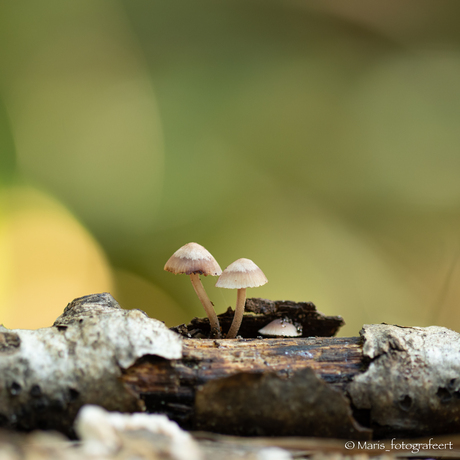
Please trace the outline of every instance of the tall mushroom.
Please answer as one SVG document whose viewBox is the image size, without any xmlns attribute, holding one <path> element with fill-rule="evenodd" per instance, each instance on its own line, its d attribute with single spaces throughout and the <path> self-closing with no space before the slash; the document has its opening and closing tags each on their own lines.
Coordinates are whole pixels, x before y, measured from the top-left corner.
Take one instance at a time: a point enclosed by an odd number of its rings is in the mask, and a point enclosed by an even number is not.
<svg viewBox="0 0 460 460">
<path fill-rule="evenodd" d="M 242 322 L 245 304 L 246 294 L 246 288 L 262 286 L 268 282 L 268 281 L 261 269 L 252 261 L 245 258 L 241 258 L 229 265 L 221 274 L 216 284 L 216 287 L 231 289 L 238 289 L 237 294 L 237 299 L 233 321 L 227 335 L 227 338 L 235 338 Z"/>
<path fill-rule="evenodd" d="M 204 308 L 209 319 L 211 328 L 211 336 L 221 338 L 221 332 L 218 319 L 212 303 L 209 298 L 201 282 L 199 275 L 201 274 L 205 276 L 219 276 L 222 272 L 220 266 L 211 254 L 202 246 L 196 243 L 192 242 L 185 245 L 176 251 L 165 264 L 164 269 L 174 274 L 185 274 L 189 275 L 194 289 Z"/>
</svg>

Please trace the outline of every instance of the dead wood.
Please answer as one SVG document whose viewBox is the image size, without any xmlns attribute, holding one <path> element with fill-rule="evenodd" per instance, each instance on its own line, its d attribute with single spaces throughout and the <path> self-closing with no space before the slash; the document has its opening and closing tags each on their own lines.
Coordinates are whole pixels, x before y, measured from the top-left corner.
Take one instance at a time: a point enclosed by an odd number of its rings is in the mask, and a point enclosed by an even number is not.
<svg viewBox="0 0 460 460">
<path fill-rule="evenodd" d="M 296 372 L 288 379 L 281 377 L 274 373 L 241 373 L 227 378 L 211 381 L 197 391 L 195 402 L 195 424 L 198 429 L 247 436 L 298 436 L 331 437 L 349 439 L 371 440 L 372 431 L 362 427 L 353 418 L 349 402 L 341 392 L 322 381 L 309 367 Z"/>
<path fill-rule="evenodd" d="M 54 429 L 73 435 L 73 421 L 80 407 L 91 402 L 111 410 L 129 412 L 143 410 L 164 413 L 187 428 L 245 435 L 273 435 L 324 436 L 361 439 L 455 433 L 460 432 L 460 335 L 445 328 L 406 328 L 384 325 L 365 325 L 360 338 L 306 337 L 283 339 L 261 339 L 254 331 L 276 317 L 287 317 L 302 324 L 304 335 L 310 330 L 334 332 L 343 321 L 340 317 L 325 317 L 315 310 L 313 304 L 253 299 L 243 322 L 248 325 L 240 331 L 257 337 L 218 340 L 181 337 L 139 310 L 125 311 L 107 294 L 97 294 L 72 301 L 52 327 L 33 331 L 0 329 L 0 426 L 29 431 L 37 428 Z M 196 320 L 192 325 L 179 328 L 183 335 L 206 335 L 206 320 Z"/>
<path fill-rule="evenodd" d="M 273 435 L 283 430 L 282 426 L 289 426 L 286 433 L 318 436 L 351 437 L 342 418 L 336 417 L 336 423 L 322 423 L 318 413 L 339 410 L 339 400 L 323 390 L 305 369 L 311 369 L 318 379 L 348 398 L 344 404 L 350 404 L 355 420 L 373 431 L 373 438 L 460 433 L 460 334 L 444 328 L 405 328 L 383 324 L 365 326 L 361 332 L 362 338 L 243 339 L 233 340 L 184 339 L 182 359 L 169 361 L 146 358 L 133 365 L 122 377 L 125 383 L 145 400 L 148 410 L 161 411 L 188 428 L 198 428 L 230 434 L 261 435 Z M 370 434 L 358 427 L 353 436 L 363 439 Z M 305 413 L 309 413 L 312 420 L 319 421 L 316 425 L 305 420 Z M 268 403 L 275 409 L 272 413 L 267 408 Z M 309 380 L 309 387 L 302 386 L 305 380 Z M 334 399 L 335 409 L 330 406 Z"/>
<path fill-rule="evenodd" d="M 90 403 L 98 404 L 108 409 L 132 412 L 142 409 L 139 398 L 129 392 L 120 380 L 122 369 L 128 368 L 140 357 L 150 354 L 169 359 L 181 357 L 181 341 L 178 336 L 170 331 L 159 321 L 151 319 L 139 310 L 123 310 L 109 294 L 96 294 L 75 300 L 68 305 L 53 327 L 34 330 L 9 330 L 0 325 L 0 426 L 17 430 L 54 429 L 73 435 L 73 419 L 82 405 Z"/>
<path fill-rule="evenodd" d="M 187 428 L 203 427 L 199 417 L 195 417 L 195 397 L 198 391 L 206 391 L 206 384 L 242 373 L 275 375 L 288 380 L 304 369 L 312 369 L 318 378 L 344 393 L 346 386 L 362 369 L 362 351 L 360 338 L 343 338 L 319 337 L 318 338 L 262 339 L 187 339 L 183 340 L 182 359 L 166 360 L 153 357 L 145 357 L 123 373 L 122 379 L 128 385 L 132 392 L 140 395 L 144 401 L 148 411 L 164 413 Z M 221 425 L 214 421 L 221 432 L 229 433 Z"/>
<path fill-rule="evenodd" d="M 460 334 L 446 328 L 433 326 L 425 328 L 413 327 L 404 327 L 382 324 L 378 325 L 365 325 L 361 333 L 364 338 L 363 358 L 370 361 L 369 367 L 365 373 L 356 376 L 347 388 L 354 406 L 360 409 L 369 410 L 371 419 L 378 428 L 380 436 L 390 436 L 394 432 L 408 436 L 453 433 L 460 433 Z"/>
<path fill-rule="evenodd" d="M 259 298 L 246 298 L 244 319 L 238 332 L 239 336 L 246 338 L 254 338 L 262 336 L 258 331 L 275 319 L 286 318 L 295 324 L 301 332 L 301 337 L 327 337 L 334 336 L 345 323 L 341 316 L 327 316 L 317 311 L 316 306 L 311 302 L 296 302 L 283 300 L 275 301 Z M 210 334 L 210 327 L 208 318 L 194 318 L 189 325 L 181 325 L 171 329 L 187 338 L 208 338 Z M 220 325 L 224 334 L 229 330 L 234 314 L 233 308 L 229 307 L 225 313 L 218 315 Z"/>
</svg>

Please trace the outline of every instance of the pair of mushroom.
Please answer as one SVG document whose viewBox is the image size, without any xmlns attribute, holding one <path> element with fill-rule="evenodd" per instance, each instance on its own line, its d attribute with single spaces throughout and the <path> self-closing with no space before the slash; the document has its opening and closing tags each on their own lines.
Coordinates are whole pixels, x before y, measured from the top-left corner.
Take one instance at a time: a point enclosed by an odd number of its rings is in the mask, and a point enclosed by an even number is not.
<svg viewBox="0 0 460 460">
<path fill-rule="evenodd" d="M 262 286 L 268 281 L 261 269 L 251 260 L 243 258 L 237 260 L 231 264 L 223 271 L 212 255 L 202 246 L 196 243 L 188 243 L 175 252 L 167 262 L 164 269 L 175 274 L 189 274 L 194 289 L 204 308 L 209 319 L 211 327 L 211 336 L 221 337 L 220 325 L 212 303 L 206 293 L 199 277 L 200 274 L 206 276 L 219 276 L 216 287 L 231 289 L 237 289 L 237 299 L 233 321 L 227 334 L 227 338 L 235 338 L 242 322 L 246 296 L 246 288 Z"/>
</svg>

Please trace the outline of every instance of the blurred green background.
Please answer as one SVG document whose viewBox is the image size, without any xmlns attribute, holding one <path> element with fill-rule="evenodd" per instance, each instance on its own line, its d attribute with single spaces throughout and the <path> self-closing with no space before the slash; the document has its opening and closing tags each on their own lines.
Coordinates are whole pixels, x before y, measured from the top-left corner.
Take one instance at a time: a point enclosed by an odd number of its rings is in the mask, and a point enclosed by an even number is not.
<svg viewBox="0 0 460 460">
<path fill-rule="evenodd" d="M 0 322 L 11 328 L 48 327 L 74 297 L 109 290 L 124 308 L 140 308 L 171 326 L 205 314 L 187 278 L 162 271 L 165 262 L 176 249 L 193 240 L 205 246 L 224 268 L 239 257 L 251 258 L 268 276 L 268 285 L 247 291 L 250 296 L 313 302 L 326 314 L 343 316 L 347 324 L 340 335 L 357 335 L 362 324 L 383 322 L 418 326 L 443 325 L 460 331 L 460 53 L 459 2 L 412 0 L 359 1 L 237 0 L 212 1 L 108 0 L 2 2 L 0 34 Z M 215 278 L 202 280 L 219 313 L 235 303 L 236 292 L 214 288 Z"/>
</svg>

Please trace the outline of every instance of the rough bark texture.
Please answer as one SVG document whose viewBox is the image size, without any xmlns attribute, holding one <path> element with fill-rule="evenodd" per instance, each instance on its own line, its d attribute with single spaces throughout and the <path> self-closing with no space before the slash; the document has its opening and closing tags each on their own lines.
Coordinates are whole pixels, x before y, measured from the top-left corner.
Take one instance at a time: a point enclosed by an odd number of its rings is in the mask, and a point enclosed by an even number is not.
<svg viewBox="0 0 460 460">
<path fill-rule="evenodd" d="M 9 330 L 0 325 L 0 426 L 16 429 L 29 430 L 38 428 L 53 429 L 72 434 L 72 426 L 76 413 L 83 404 L 92 403 L 98 404 L 108 409 L 133 412 L 142 408 L 137 395 L 130 394 L 120 380 L 122 369 L 128 368 L 140 357 L 151 354 L 167 359 L 180 358 L 182 344 L 178 336 L 170 331 L 159 321 L 149 318 L 139 310 L 124 311 L 109 294 L 97 294 L 75 300 L 67 306 L 62 316 L 57 319 L 53 327 L 34 330 Z"/>
<path fill-rule="evenodd" d="M 244 338 L 215 340 L 181 337 L 139 310 L 123 311 L 109 294 L 97 294 L 72 301 L 52 327 L 33 331 L 0 329 L 0 426 L 25 430 L 50 427 L 72 435 L 75 415 L 82 405 L 92 403 L 113 410 L 131 412 L 143 409 L 165 413 L 185 427 L 248 435 L 255 434 L 277 434 L 282 425 L 286 435 L 349 437 L 367 440 L 373 430 L 373 438 L 460 432 L 460 335 L 445 328 L 406 328 L 384 325 L 365 325 L 360 338 L 306 337 L 283 339 Z M 312 304 L 252 299 L 243 322 L 242 334 L 252 334 L 275 317 L 287 317 L 302 324 L 304 331 L 334 332 L 343 319 L 325 317 L 314 310 Z M 182 335 L 206 335 L 206 321 L 196 321 L 194 328 L 182 326 Z M 267 403 L 278 409 L 270 412 Z"/>
<path fill-rule="evenodd" d="M 346 324 L 341 316 L 327 316 L 317 311 L 315 305 L 311 302 L 296 302 L 283 300 L 275 301 L 259 298 L 247 298 L 245 305 L 245 314 L 238 335 L 245 338 L 254 338 L 262 336 L 258 331 L 272 321 L 279 318 L 287 318 L 295 324 L 302 332 L 301 337 L 327 337 L 334 336 L 342 325 Z M 178 326 L 171 329 L 188 338 L 206 338 L 210 336 L 209 320 L 205 318 L 194 318 L 190 324 Z M 224 334 L 229 330 L 235 313 L 230 306 L 226 312 L 218 316 L 221 327 Z"/>
<path fill-rule="evenodd" d="M 371 362 L 365 374 L 357 375 L 347 389 L 356 408 L 370 410 L 372 421 L 382 434 L 395 431 L 407 436 L 460 432 L 460 335 L 448 329 L 434 326 L 425 328 L 382 325 L 365 325 L 361 333 L 364 338 L 363 355 Z"/>
<path fill-rule="evenodd" d="M 318 377 L 350 398 L 355 419 L 372 430 L 374 439 L 385 437 L 416 436 L 460 432 L 460 334 L 444 328 L 405 328 L 383 324 L 365 326 L 362 332 L 363 342 L 356 338 L 245 339 L 229 340 L 184 339 L 183 359 L 170 361 L 146 359 L 137 363 L 123 375 L 123 380 L 145 400 L 148 410 L 164 412 L 188 428 L 204 428 L 224 433 L 241 434 L 274 434 L 277 423 L 282 426 L 284 415 L 268 415 L 264 405 L 267 400 L 276 407 L 294 407 L 295 403 L 285 399 L 285 392 L 295 393 L 289 382 L 283 384 L 279 376 L 298 382 L 297 377 L 304 369 L 312 369 Z M 340 424 L 310 425 L 302 418 L 304 413 L 292 410 L 291 415 L 294 420 L 302 420 L 303 435 L 345 437 Z M 314 415 L 320 406 L 326 411 L 328 397 L 324 394 L 312 403 L 302 400 L 307 412 Z M 257 399 L 255 389 L 245 400 L 243 389 L 250 386 L 264 388 L 265 398 Z M 232 393 L 238 402 L 233 406 L 224 393 Z M 271 384 L 252 376 L 248 374 L 264 374 Z M 240 373 L 245 374 L 226 381 L 222 380 Z M 211 404 L 212 412 L 205 409 L 204 403 Z M 298 434 L 297 428 L 291 427 L 291 434 Z"/>
<path fill-rule="evenodd" d="M 309 367 L 295 373 L 289 378 L 283 378 L 274 373 L 241 373 L 230 377 L 209 382 L 197 391 L 195 403 L 195 425 L 200 430 L 248 436 L 296 436 L 329 437 L 352 439 L 371 439 L 372 431 L 362 427 L 354 420 L 348 399 L 341 392 L 322 381 Z"/>
<path fill-rule="evenodd" d="M 264 374 L 275 374 L 288 379 L 304 369 L 312 369 L 319 378 L 344 393 L 346 385 L 362 370 L 361 338 L 343 338 L 319 337 L 317 338 L 261 339 L 183 339 L 182 359 L 170 360 L 147 357 L 140 360 L 123 374 L 122 379 L 130 388 L 132 392 L 140 395 L 144 400 L 148 411 L 164 413 L 187 428 L 196 428 L 199 423 L 195 419 L 195 397 L 197 389 L 207 383 L 241 373 Z"/>
</svg>

